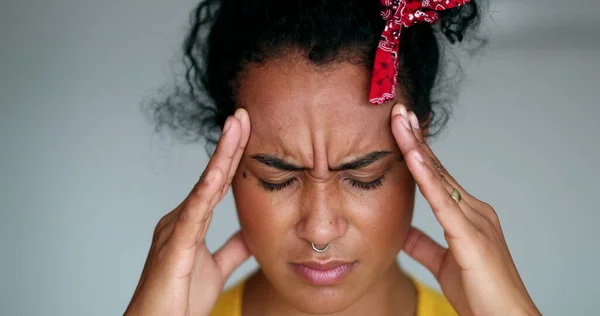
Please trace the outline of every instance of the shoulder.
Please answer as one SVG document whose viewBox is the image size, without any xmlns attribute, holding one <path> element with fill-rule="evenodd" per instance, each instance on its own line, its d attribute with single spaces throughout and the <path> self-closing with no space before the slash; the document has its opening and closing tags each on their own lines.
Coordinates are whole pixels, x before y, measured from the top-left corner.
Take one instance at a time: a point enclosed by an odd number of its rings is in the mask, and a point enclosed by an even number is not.
<svg viewBox="0 0 600 316">
<path fill-rule="evenodd" d="M 241 305 L 243 292 L 244 282 L 240 282 L 222 293 L 219 298 L 210 316 L 241 316 Z"/>
<path fill-rule="evenodd" d="M 456 316 L 458 315 L 450 304 L 444 296 L 439 292 L 416 280 L 413 281 L 417 289 L 417 296 L 418 294 L 417 303 L 417 316 L 428 316 L 432 315 L 439 316 Z"/>
</svg>

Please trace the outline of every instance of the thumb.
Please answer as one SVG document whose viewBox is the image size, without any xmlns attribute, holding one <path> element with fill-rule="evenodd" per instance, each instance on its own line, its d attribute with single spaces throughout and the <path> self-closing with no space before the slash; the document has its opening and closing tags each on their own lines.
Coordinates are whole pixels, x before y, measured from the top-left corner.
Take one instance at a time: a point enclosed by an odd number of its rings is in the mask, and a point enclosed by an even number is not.
<svg viewBox="0 0 600 316">
<path fill-rule="evenodd" d="M 238 231 L 217 251 L 213 254 L 213 258 L 217 264 L 222 274 L 223 280 L 227 280 L 235 269 L 250 257 L 250 252 L 240 231 Z"/>
<path fill-rule="evenodd" d="M 447 249 L 443 247 L 427 235 L 420 230 L 414 227 L 411 227 L 404 246 L 404 251 L 411 257 L 428 269 L 434 276 L 438 277 L 441 265 L 447 253 Z"/>
</svg>

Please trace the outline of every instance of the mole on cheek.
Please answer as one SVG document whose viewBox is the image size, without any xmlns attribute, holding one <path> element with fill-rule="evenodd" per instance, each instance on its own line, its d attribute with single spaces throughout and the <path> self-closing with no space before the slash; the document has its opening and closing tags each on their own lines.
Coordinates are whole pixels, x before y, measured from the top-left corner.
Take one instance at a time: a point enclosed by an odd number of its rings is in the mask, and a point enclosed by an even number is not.
<svg viewBox="0 0 600 316">
<path fill-rule="evenodd" d="M 246 180 L 247 176 L 247 173 L 245 172 L 244 171 L 242 175 L 244 179 L 245 178 Z"/>
</svg>

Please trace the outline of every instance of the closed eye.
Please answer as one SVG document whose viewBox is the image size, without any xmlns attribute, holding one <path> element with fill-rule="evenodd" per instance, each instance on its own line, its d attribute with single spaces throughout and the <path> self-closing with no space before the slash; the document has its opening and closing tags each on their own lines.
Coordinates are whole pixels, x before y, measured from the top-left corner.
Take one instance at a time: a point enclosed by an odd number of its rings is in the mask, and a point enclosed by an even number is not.
<svg viewBox="0 0 600 316">
<path fill-rule="evenodd" d="M 346 178 L 347 181 L 354 187 L 356 187 L 365 190 L 372 190 L 377 188 L 381 186 L 383 182 L 384 178 L 384 174 L 382 176 L 375 180 L 368 182 L 364 182 L 360 181 L 350 178 Z"/>
<path fill-rule="evenodd" d="M 372 181 L 368 182 L 359 181 L 355 179 L 349 178 L 344 179 L 347 181 L 354 187 L 365 190 L 372 190 L 377 188 L 381 186 L 384 180 L 384 174 L 382 176 Z M 284 189 L 293 184 L 298 179 L 292 178 L 282 182 L 278 183 L 274 183 L 266 181 L 261 179 L 259 180 L 261 185 L 266 191 L 270 192 L 279 191 Z"/>
<path fill-rule="evenodd" d="M 295 180 L 296 182 L 296 178 L 292 178 L 290 179 L 280 183 L 273 183 L 260 179 L 260 183 L 263 188 L 267 191 L 271 192 L 275 191 L 279 191 L 291 185 Z"/>
</svg>

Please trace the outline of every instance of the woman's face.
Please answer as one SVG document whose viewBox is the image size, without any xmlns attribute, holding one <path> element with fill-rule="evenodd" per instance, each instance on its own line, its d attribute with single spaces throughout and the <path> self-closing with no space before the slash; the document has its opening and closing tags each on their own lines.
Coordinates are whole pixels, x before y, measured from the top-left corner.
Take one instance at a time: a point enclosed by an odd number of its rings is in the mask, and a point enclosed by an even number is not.
<svg viewBox="0 0 600 316">
<path fill-rule="evenodd" d="M 390 129 L 391 104 L 372 106 L 367 99 L 370 82 L 369 72 L 362 66 L 346 63 L 335 64 L 326 68 L 317 68 L 294 55 L 249 68 L 241 81 L 238 98 L 240 105 L 249 111 L 251 132 L 246 151 L 233 182 L 233 189 L 243 234 L 252 253 L 275 290 L 297 309 L 306 312 L 330 312 L 342 310 L 358 300 L 376 284 L 384 283 L 410 228 L 414 201 L 415 184 L 401 156 Z M 329 249 L 321 254 L 311 248 L 312 241 L 319 249 L 330 243 Z"/>
</svg>

